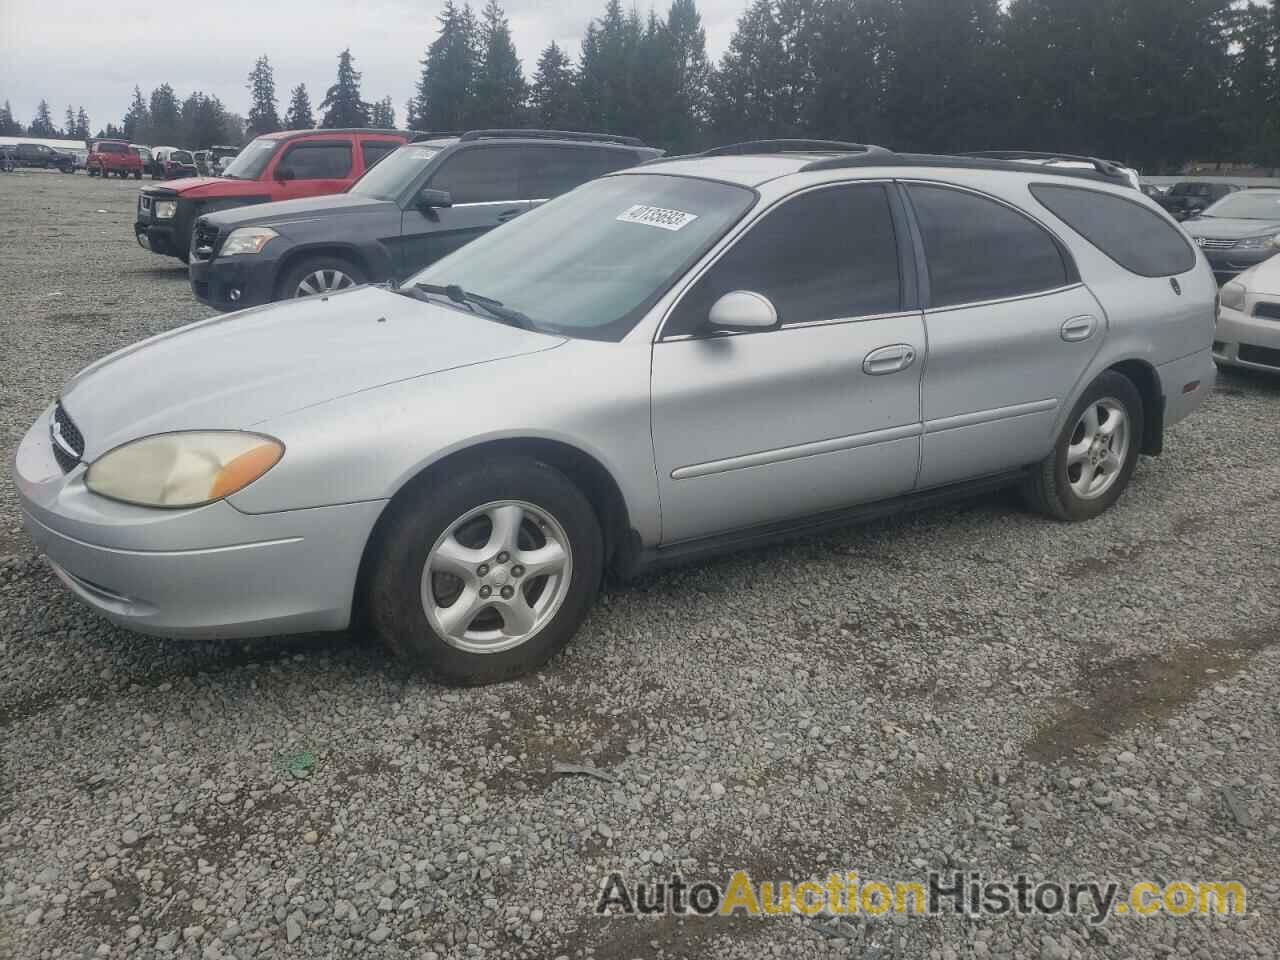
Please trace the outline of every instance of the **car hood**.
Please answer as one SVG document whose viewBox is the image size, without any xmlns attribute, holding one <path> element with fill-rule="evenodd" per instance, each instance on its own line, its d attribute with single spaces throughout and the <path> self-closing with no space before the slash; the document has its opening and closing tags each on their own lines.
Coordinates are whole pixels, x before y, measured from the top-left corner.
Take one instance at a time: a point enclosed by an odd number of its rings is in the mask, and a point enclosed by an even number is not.
<svg viewBox="0 0 1280 960">
<path fill-rule="evenodd" d="M 163 185 L 145 188 L 143 192 L 152 194 L 177 195 L 186 197 L 227 196 L 260 196 L 267 191 L 267 186 L 258 181 L 238 180 L 220 177 L 204 176 L 195 176 L 164 181 Z"/>
<path fill-rule="evenodd" d="M 231 228 L 247 225 L 275 225 L 324 217 L 385 209 L 395 206 L 391 202 L 346 194 L 336 194 L 327 196 L 281 201 L 236 208 L 207 215 L 208 221 L 222 228 Z"/>
<path fill-rule="evenodd" d="M 62 391 L 62 404 L 85 438 L 84 458 L 90 460 L 119 444 L 145 435 L 185 429 L 243 429 L 298 409 L 386 384 L 451 369 L 554 348 L 566 338 L 514 328 L 462 310 L 413 300 L 379 287 L 364 287 L 346 293 L 263 306 L 198 322 L 135 344 L 97 361 L 76 375 Z"/>
<path fill-rule="evenodd" d="M 1198 218 L 1182 222 L 1183 227 L 1191 236 L 1221 239 L 1236 239 L 1280 232 L 1280 220 L 1212 218 Z"/>
</svg>

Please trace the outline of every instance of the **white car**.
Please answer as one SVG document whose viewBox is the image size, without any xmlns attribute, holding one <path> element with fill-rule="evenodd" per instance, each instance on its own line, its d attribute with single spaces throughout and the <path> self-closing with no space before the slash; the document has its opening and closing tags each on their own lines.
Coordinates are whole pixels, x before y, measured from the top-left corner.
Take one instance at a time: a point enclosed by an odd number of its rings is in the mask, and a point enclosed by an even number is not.
<svg viewBox="0 0 1280 960">
<path fill-rule="evenodd" d="M 1280 257 L 1273 257 L 1239 274 L 1221 288 L 1219 312 L 1213 348 L 1214 359 L 1219 365 L 1234 366 L 1280 374 Z"/>
</svg>

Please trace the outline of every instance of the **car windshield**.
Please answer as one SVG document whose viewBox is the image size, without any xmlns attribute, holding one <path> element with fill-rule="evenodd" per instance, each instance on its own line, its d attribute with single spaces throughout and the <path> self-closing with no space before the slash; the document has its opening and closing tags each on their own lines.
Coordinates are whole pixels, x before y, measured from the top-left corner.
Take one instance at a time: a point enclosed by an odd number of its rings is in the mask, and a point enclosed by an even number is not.
<svg viewBox="0 0 1280 960">
<path fill-rule="evenodd" d="M 192 163 L 194 162 L 191 154 L 186 151 L 176 150 L 170 156 L 170 161 L 178 163 Z"/>
<path fill-rule="evenodd" d="M 399 196 L 425 168 L 434 156 L 439 153 L 441 148 L 419 145 L 406 145 L 395 150 L 375 165 L 350 188 L 349 193 L 374 199 L 390 200 Z"/>
<path fill-rule="evenodd" d="M 269 163 L 280 141 L 270 139 L 260 138 L 251 141 L 226 167 L 221 174 L 225 177 L 235 179 L 255 180 L 259 178 Z"/>
<path fill-rule="evenodd" d="M 1209 206 L 1201 215 L 1202 217 L 1280 221 L 1280 191 L 1247 190 L 1234 193 Z"/>
<path fill-rule="evenodd" d="M 724 183 L 659 174 L 634 174 L 594 180 L 531 211 L 426 268 L 404 284 L 456 285 L 471 293 L 498 300 L 508 308 L 526 315 L 538 329 L 584 338 L 619 341 L 697 258 L 749 209 L 756 197 L 752 190 Z M 446 230 L 449 210 L 438 211 Z"/>
</svg>

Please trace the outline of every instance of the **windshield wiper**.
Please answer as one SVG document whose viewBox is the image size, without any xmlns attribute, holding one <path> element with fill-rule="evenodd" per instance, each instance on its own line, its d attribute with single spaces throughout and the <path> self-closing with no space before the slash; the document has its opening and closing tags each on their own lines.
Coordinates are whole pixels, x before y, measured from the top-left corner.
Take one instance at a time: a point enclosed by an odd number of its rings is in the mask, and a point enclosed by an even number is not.
<svg viewBox="0 0 1280 960">
<path fill-rule="evenodd" d="M 427 294 L 446 297 L 452 302 L 474 310 L 478 307 L 493 318 L 518 328 L 528 330 L 535 330 L 536 326 L 526 314 L 503 305 L 501 301 L 467 291 L 457 284 L 440 285 L 424 283 L 417 283 L 411 288 Z"/>
</svg>

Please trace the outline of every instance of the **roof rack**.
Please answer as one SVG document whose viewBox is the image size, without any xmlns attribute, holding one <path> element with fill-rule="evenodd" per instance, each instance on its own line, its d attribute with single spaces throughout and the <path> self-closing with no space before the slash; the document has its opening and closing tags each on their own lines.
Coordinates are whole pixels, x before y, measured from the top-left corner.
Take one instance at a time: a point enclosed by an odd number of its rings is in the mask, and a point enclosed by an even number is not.
<svg viewBox="0 0 1280 960">
<path fill-rule="evenodd" d="M 1130 181 L 1119 168 L 1102 161 L 1096 161 L 1092 170 L 1053 167 L 1027 162 L 1020 163 L 1015 160 L 966 155 L 901 154 L 885 150 L 880 153 L 848 154 L 823 158 L 806 163 L 800 170 L 806 172 L 881 165 L 886 166 L 950 168 L 1015 171 L 1073 177 L 1128 186 Z M 1057 154 L 1050 156 L 1066 158 Z M 1031 159 L 1024 153 L 1024 159 Z"/>
<path fill-rule="evenodd" d="M 761 139 L 729 144 L 709 149 L 696 155 L 706 157 L 742 155 L 825 152 L 873 154 L 885 155 L 892 152 L 880 146 L 849 142 L 809 139 Z"/>
<path fill-rule="evenodd" d="M 451 137 L 461 137 L 466 131 L 415 131 L 410 140 L 411 143 L 418 143 L 430 140 Z"/>
<path fill-rule="evenodd" d="M 1097 172 L 1108 175 L 1123 174 L 1118 163 L 1089 156 L 1062 153 L 1014 150 L 968 151 L 961 156 L 1011 161 L 1028 160 L 1057 160 L 1090 163 Z"/>
<path fill-rule="evenodd" d="M 640 147 L 647 145 L 638 137 L 586 132 L 538 129 L 480 129 L 465 132 L 460 135 L 460 141 L 471 141 L 483 139 L 504 138 L 541 139 L 612 143 Z"/>
</svg>

